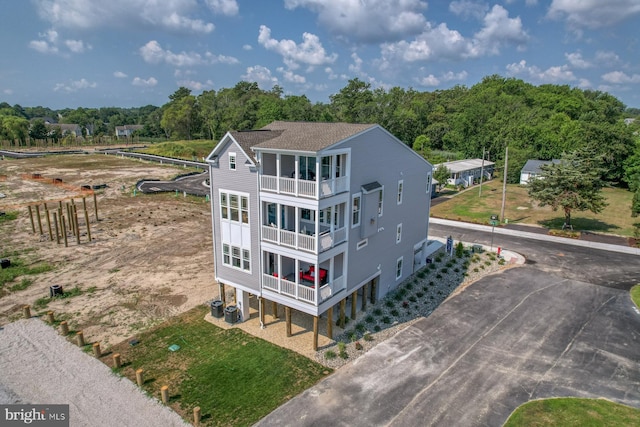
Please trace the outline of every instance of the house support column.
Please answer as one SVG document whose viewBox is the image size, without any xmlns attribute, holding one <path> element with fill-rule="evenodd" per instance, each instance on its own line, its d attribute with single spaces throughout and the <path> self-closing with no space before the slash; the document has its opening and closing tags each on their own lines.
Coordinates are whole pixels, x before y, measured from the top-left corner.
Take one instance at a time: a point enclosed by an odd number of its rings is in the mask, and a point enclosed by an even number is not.
<svg viewBox="0 0 640 427">
<path fill-rule="evenodd" d="M 327 312 L 327 334 L 329 338 L 329 339 L 333 339 L 333 319 L 332 321 L 333 315 L 333 307 L 329 307 L 329 308 Z"/>
<path fill-rule="evenodd" d="M 235 295 L 235 299 L 239 315 L 239 321 L 241 322 L 250 319 L 250 307 L 249 296 L 250 294 L 246 292 L 239 289 L 236 289 Z"/>
<path fill-rule="evenodd" d="M 286 328 L 286 334 L 287 338 L 292 336 L 291 329 L 291 308 L 287 306 L 285 306 L 285 310 Z"/>
<path fill-rule="evenodd" d="M 272 304 L 272 314 L 274 319 L 278 319 L 278 306 L 277 302 L 273 301 Z"/>
<path fill-rule="evenodd" d="M 376 278 L 372 280 L 371 285 L 371 303 L 374 304 L 376 303 L 376 285 L 378 278 Z"/>
<path fill-rule="evenodd" d="M 368 287 L 366 283 L 364 286 L 363 284 L 363 292 L 362 305 L 362 309 L 363 313 L 366 309 L 367 301 L 367 293 Z"/>
<path fill-rule="evenodd" d="M 313 316 L 313 350 L 316 351 L 318 350 L 318 316 Z"/>
<path fill-rule="evenodd" d="M 351 308 L 351 317 L 354 322 L 356 318 L 357 306 L 357 290 L 352 293 Z"/>
<path fill-rule="evenodd" d="M 260 318 L 260 322 L 262 326 L 265 324 L 265 301 L 263 297 L 259 297 L 259 304 Z"/>
<path fill-rule="evenodd" d="M 346 298 L 345 298 L 340 301 L 339 321 L 339 324 L 340 328 L 344 329 L 345 325 L 345 312 L 346 302 Z"/>
<path fill-rule="evenodd" d="M 219 283 L 219 290 L 220 298 L 223 304 L 223 308 L 227 307 L 226 306 L 226 302 L 225 287 L 224 283 Z"/>
</svg>

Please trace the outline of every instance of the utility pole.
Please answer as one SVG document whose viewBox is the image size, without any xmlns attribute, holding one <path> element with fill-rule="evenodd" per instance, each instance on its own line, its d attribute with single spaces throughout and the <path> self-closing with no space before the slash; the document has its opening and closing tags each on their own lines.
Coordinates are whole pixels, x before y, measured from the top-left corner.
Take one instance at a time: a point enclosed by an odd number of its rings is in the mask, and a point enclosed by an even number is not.
<svg viewBox="0 0 640 427">
<path fill-rule="evenodd" d="M 508 146 L 507 144 L 505 151 L 505 163 L 503 177 L 503 185 L 502 204 L 501 209 L 500 220 L 504 220 L 505 203 L 506 199 L 506 184 L 507 180 L 508 162 Z"/>
<path fill-rule="evenodd" d="M 484 168 L 485 151 L 485 147 L 483 147 L 482 162 L 481 169 L 481 173 L 479 191 L 479 197 L 481 197 L 482 189 L 483 178 Z"/>
</svg>

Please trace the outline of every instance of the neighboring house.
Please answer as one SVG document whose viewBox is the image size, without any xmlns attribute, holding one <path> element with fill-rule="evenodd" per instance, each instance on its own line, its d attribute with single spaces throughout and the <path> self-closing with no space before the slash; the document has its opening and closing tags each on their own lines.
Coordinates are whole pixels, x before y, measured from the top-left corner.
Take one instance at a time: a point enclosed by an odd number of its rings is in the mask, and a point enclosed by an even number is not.
<svg viewBox="0 0 640 427">
<path fill-rule="evenodd" d="M 540 166 L 553 163 L 558 163 L 561 161 L 556 159 L 549 161 L 537 160 L 529 159 L 521 170 L 520 179 L 520 185 L 526 185 L 530 179 L 534 178 L 539 175 L 541 172 Z"/>
<path fill-rule="evenodd" d="M 436 169 L 443 164 L 450 172 L 450 176 L 446 183 L 448 184 L 457 186 L 460 185 L 466 187 L 480 180 L 481 175 L 483 174 L 485 180 L 492 179 L 495 165 L 495 163 L 487 160 L 477 159 L 467 159 L 463 160 L 453 161 L 434 165 L 434 169 Z"/>
<path fill-rule="evenodd" d="M 635 122 L 637 120 L 634 118 L 625 118 L 624 121 L 625 124 L 628 125 L 629 125 Z"/>
<path fill-rule="evenodd" d="M 82 127 L 77 124 L 65 124 L 57 123 L 49 125 L 49 129 L 53 130 L 53 128 L 59 128 L 63 137 L 65 136 L 72 135 L 76 137 L 83 137 L 82 131 Z"/>
<path fill-rule="evenodd" d="M 426 263 L 432 165 L 380 126 L 373 124 L 287 122 L 275 121 L 257 131 L 229 131 L 208 157 L 210 172 L 215 277 L 224 292 L 224 286 L 234 287 L 238 311 L 242 319 L 249 318 L 249 296 L 254 295 L 259 299 L 260 314 L 263 321 L 265 299 L 284 306 L 287 314 L 293 309 L 315 317 L 314 349 L 317 345 L 317 318 L 325 314 L 331 320 L 334 307 L 349 297 L 363 303 L 362 298 L 380 299 Z"/>
<path fill-rule="evenodd" d="M 123 126 L 116 126 L 115 129 L 115 134 L 116 138 L 130 138 L 133 134 L 136 131 L 141 130 L 145 127 L 142 125 L 125 125 Z"/>
</svg>

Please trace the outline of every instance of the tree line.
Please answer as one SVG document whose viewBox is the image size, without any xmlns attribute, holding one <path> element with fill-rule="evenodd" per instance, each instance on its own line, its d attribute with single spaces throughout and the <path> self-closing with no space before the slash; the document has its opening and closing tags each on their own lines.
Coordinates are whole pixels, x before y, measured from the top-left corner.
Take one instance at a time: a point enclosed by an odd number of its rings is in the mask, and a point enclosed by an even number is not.
<svg viewBox="0 0 640 427">
<path fill-rule="evenodd" d="M 486 151 L 488 160 L 496 161 L 496 170 L 502 170 L 505 148 L 509 146 L 508 182 L 518 183 L 520 170 L 527 159 L 551 160 L 579 149 L 587 149 L 603 160 L 601 180 L 640 188 L 640 149 L 637 142 L 640 122 L 625 125 L 624 118 L 640 116 L 640 110 L 626 107 L 620 100 L 605 92 L 572 88 L 566 85 L 533 85 L 518 79 L 491 75 L 472 87 L 456 86 L 449 89 L 425 92 L 397 87 L 372 89 L 370 84 L 357 78 L 352 79 L 326 103 L 312 103 L 306 96 L 284 95 L 282 88 L 276 85 L 270 90 L 260 89 L 257 83 L 241 81 L 231 88 L 207 91 L 195 96 L 189 89 L 182 87 L 168 97 L 168 102 L 159 107 L 150 105 L 137 108 L 81 108 L 55 111 L 45 107 L 24 107 L 0 102 L 0 139 L 24 144 L 29 139 L 41 139 L 55 136 L 39 120 L 45 117 L 52 117 L 62 123 L 75 123 L 90 131 L 93 138 L 113 135 L 115 126 L 138 124 L 144 127 L 136 133 L 140 138 L 191 139 L 219 140 L 227 130 L 257 129 L 275 120 L 302 121 L 377 123 L 433 163 L 460 158 L 480 158 Z"/>
</svg>

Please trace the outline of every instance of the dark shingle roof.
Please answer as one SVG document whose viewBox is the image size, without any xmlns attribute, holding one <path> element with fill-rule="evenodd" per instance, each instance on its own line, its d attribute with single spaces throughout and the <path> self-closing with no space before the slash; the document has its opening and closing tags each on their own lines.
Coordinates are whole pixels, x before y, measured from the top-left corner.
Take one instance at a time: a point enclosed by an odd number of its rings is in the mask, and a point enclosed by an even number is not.
<svg viewBox="0 0 640 427">
<path fill-rule="evenodd" d="M 522 168 L 521 173 L 534 173 L 539 174 L 541 171 L 540 166 L 553 163 L 559 163 L 561 160 L 555 159 L 550 161 L 538 160 L 529 159 Z"/>
<path fill-rule="evenodd" d="M 281 131 L 279 136 L 263 141 L 255 147 L 259 149 L 267 149 L 290 150 L 312 152 L 317 152 L 343 140 L 376 126 L 375 124 L 328 123 L 310 122 L 292 122 L 276 121 L 262 128 L 263 130 L 274 131 Z"/>
</svg>

